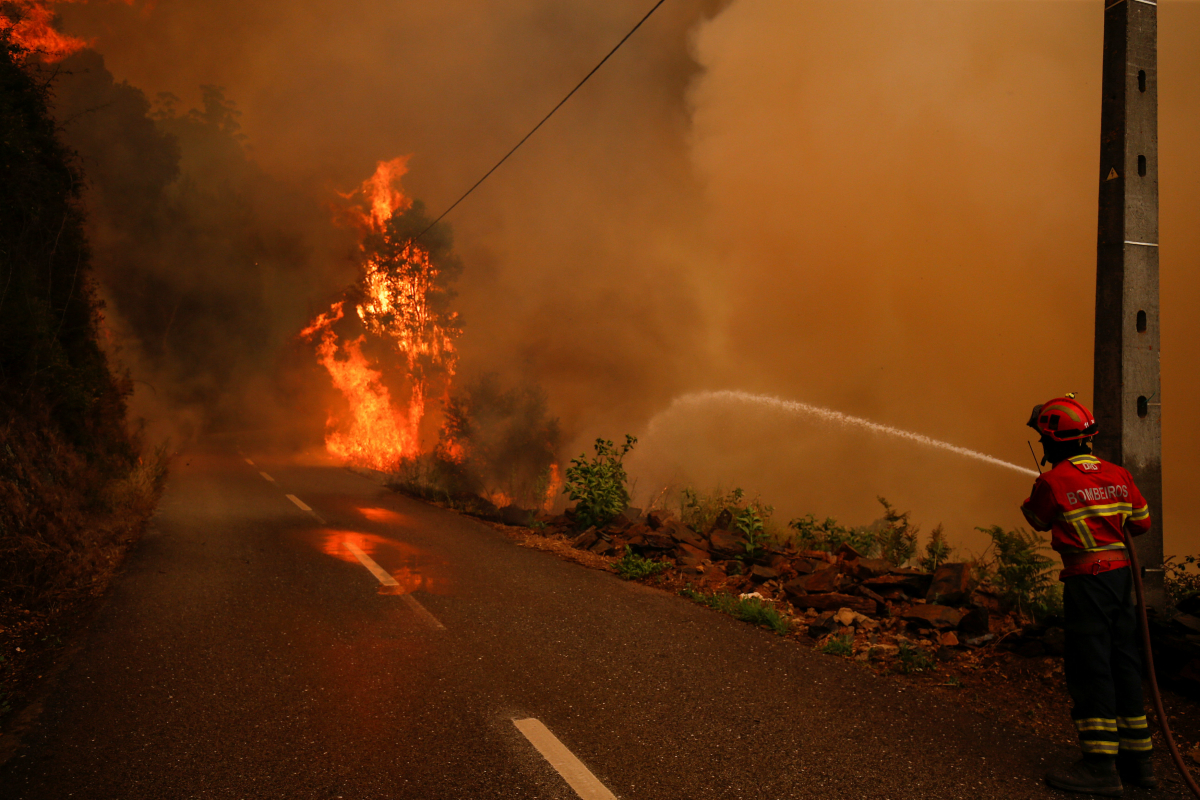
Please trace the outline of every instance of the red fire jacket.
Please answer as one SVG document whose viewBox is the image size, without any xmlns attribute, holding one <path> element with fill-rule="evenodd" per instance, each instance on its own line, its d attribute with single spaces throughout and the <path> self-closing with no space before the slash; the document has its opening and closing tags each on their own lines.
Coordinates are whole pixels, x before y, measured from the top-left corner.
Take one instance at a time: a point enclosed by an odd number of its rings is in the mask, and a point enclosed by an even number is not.
<svg viewBox="0 0 1200 800">
<path fill-rule="evenodd" d="M 1066 566 L 1061 575 L 1062 579 L 1085 572 L 1094 573 L 1127 565 L 1127 560 L 1105 561 L 1085 569 L 1073 567 L 1071 561 L 1078 561 L 1082 553 L 1124 549 L 1123 526 L 1134 536 L 1147 532 L 1151 526 L 1148 505 L 1126 469 L 1090 455 L 1079 455 L 1060 462 L 1036 480 L 1029 498 L 1023 503 L 1021 510 L 1032 527 L 1040 531 L 1053 530 L 1051 547 L 1063 555 Z"/>
</svg>

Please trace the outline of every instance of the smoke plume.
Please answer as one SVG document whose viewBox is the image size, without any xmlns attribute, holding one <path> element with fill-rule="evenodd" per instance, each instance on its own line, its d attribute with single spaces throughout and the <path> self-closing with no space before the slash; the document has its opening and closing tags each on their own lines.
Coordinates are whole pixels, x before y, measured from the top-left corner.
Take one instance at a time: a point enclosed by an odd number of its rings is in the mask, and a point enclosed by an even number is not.
<svg viewBox="0 0 1200 800">
<path fill-rule="evenodd" d="M 572 454 L 595 438 L 644 433 L 649 420 L 687 392 L 737 388 L 823 406 L 1027 465 L 1025 420 L 1031 405 L 1071 389 L 1090 400 L 1102 10 L 1098 2 L 809 2 L 805 0 L 683 0 L 666 4 L 573 100 L 450 218 L 464 266 L 456 302 L 464 323 L 459 368 L 465 379 L 496 371 L 514 385 L 542 385 Z M 63 5 L 66 32 L 92 40 L 116 76 L 148 94 L 174 92 L 204 120 L 210 106 L 195 87 L 218 84 L 237 105 L 244 143 L 213 172 L 192 166 L 198 188 L 212 174 L 256 175 L 235 186 L 271 187 L 286 180 L 300 209 L 358 185 L 378 160 L 412 152 L 406 187 L 435 213 L 449 204 L 542 116 L 645 11 L 644 2 L 409 2 L 296 0 L 285 10 L 268 0 L 161 1 L 150 15 L 119 5 Z M 824 429 L 765 411 L 713 407 L 663 419 L 630 457 L 639 503 L 670 485 L 738 485 L 776 505 L 781 517 L 809 512 L 867 523 L 882 494 L 929 529 L 942 520 L 951 541 L 977 547 L 973 525 L 1017 525 L 1028 478 L 903 443 Z M 1176 510 L 1195 471 L 1186 455 L 1200 442 L 1196 410 L 1200 324 L 1183 310 L 1200 301 L 1200 283 L 1188 266 L 1200 256 L 1192 188 L 1200 178 L 1199 130 L 1200 5 L 1160 5 L 1160 56 L 1164 434 L 1167 552 L 1195 550 Z M 274 190 L 244 188 L 253 201 L 230 223 L 238 230 L 276 231 L 263 242 L 219 251 L 247 267 L 228 276 L 256 276 L 250 251 L 269 275 L 299 275 L 304 291 L 255 292 L 255 308 L 272 314 L 264 349 L 275 348 L 306 302 L 319 308 L 348 282 L 336 248 L 307 243 L 329 224 L 290 208 Z M 196 337 L 210 330 L 185 309 L 205 282 L 194 258 L 162 278 L 171 288 L 154 324 L 163 331 L 176 302 Z M 234 303 L 230 326 L 257 324 Z M 240 295 L 221 273 L 210 291 Z M 175 114 L 176 127 L 202 126 L 193 116 Z M 228 386 L 251 379 L 242 372 L 221 377 Z"/>
</svg>

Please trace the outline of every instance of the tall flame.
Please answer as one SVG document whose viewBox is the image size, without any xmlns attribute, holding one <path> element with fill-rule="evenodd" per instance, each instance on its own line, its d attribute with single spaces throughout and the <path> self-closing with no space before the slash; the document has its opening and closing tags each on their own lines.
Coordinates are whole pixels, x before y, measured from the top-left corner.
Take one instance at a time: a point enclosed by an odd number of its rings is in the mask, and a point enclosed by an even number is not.
<svg viewBox="0 0 1200 800">
<path fill-rule="evenodd" d="M 345 461 L 384 470 L 422 453 L 420 432 L 432 379 L 442 379 L 447 395 L 457 362 L 456 342 L 459 332 L 456 314 L 435 311 L 429 299 L 437 289 L 438 272 L 426 250 L 409 241 L 388 256 L 363 249 L 362 299 L 355 305 L 355 313 L 369 334 L 388 342 L 400 358 L 409 389 L 408 401 L 402 409 L 395 404 L 379 370 L 373 367 L 361 350 L 366 335 L 341 343 L 332 326 L 344 317 L 342 300 L 318 317 L 300 334 L 306 338 L 322 333 L 316 356 L 351 407 L 348 420 L 330 412 L 326 440 L 327 451 Z M 399 188 L 398 181 L 407 171 L 407 157 L 379 162 L 373 176 L 347 197 L 361 196 L 366 207 L 355 209 L 353 215 L 364 236 L 389 237 L 389 220 L 411 208 L 413 203 Z"/>
<path fill-rule="evenodd" d="M 326 446 L 329 453 L 344 461 L 381 470 L 392 469 L 398 457 L 418 451 L 417 420 L 400 420 L 395 414 L 389 389 L 381 382 L 381 372 L 372 369 L 362 351 L 363 337 L 348 341 L 339 348 L 337 335 L 331 327 L 343 317 L 342 302 L 337 302 L 328 313 L 320 315 L 300 334 L 308 339 L 320 331 L 321 339 L 317 349 L 318 359 L 328 372 L 334 385 L 350 402 L 350 417 L 348 421 L 340 420 L 334 412 L 329 413 Z M 345 352 L 345 358 L 338 358 L 339 349 Z"/>
</svg>

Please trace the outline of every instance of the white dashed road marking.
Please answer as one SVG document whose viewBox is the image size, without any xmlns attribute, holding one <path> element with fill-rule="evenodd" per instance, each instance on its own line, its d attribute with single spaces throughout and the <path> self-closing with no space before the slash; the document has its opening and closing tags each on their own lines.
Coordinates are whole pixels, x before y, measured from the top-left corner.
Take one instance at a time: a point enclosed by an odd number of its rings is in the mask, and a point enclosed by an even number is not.
<svg viewBox="0 0 1200 800">
<path fill-rule="evenodd" d="M 292 494 L 286 494 L 285 496 L 295 504 L 299 508 L 303 511 L 311 512 L 312 508 L 299 499 L 298 497 Z"/>
<path fill-rule="evenodd" d="M 250 459 L 248 458 L 244 458 L 245 462 L 252 467 L 255 466 L 254 462 Z"/>
<path fill-rule="evenodd" d="M 616 800 L 615 796 L 593 775 L 581 761 L 577 758 L 537 719 L 512 720 L 517 728 L 555 769 L 582 800 Z"/>
<path fill-rule="evenodd" d="M 264 472 L 260 471 L 260 475 L 266 480 L 270 482 L 275 483 L 275 479 L 268 474 Z"/>
<path fill-rule="evenodd" d="M 399 586 L 398 581 L 381 567 L 368 555 L 352 542 L 346 541 L 344 545 L 377 579 L 380 583 L 386 586 Z M 436 629 L 442 630 L 446 629 L 440 622 L 411 595 L 406 593 L 401 596 L 403 601 L 427 624 Z"/>
<path fill-rule="evenodd" d="M 323 525 L 325 524 L 325 520 L 310 507 L 296 496 L 292 494 L 285 494 L 286 497 L 301 510 L 310 514 L 319 522 Z"/>
<path fill-rule="evenodd" d="M 430 627 L 439 630 L 445 630 L 445 626 L 410 594 L 406 593 L 401 596 L 402 601 L 404 601 L 414 613 L 418 617 Z"/>
</svg>

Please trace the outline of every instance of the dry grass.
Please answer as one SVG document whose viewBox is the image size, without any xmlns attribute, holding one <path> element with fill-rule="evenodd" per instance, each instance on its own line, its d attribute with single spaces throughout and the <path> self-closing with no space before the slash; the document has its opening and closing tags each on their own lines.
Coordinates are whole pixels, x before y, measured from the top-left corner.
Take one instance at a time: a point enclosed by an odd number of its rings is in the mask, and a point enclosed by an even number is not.
<svg viewBox="0 0 1200 800">
<path fill-rule="evenodd" d="M 162 449 L 150 456 L 90 460 L 68 444 L 44 416 L 22 416 L 0 407 L 10 424 L 0 430 L 0 719 L 7 729 L 15 714 L 27 705 L 44 675 L 53 671 L 60 649 L 109 584 L 154 511 L 166 477 L 167 453 Z"/>
<path fill-rule="evenodd" d="M 166 476 L 167 458 L 164 450 L 144 457 L 89 459 L 65 442 L 50 424 L 18 416 L 5 430 L 0 429 L 0 598 L 25 607 L 34 607 L 96 592 L 106 586 L 128 545 L 136 539 L 156 505 Z"/>
</svg>

